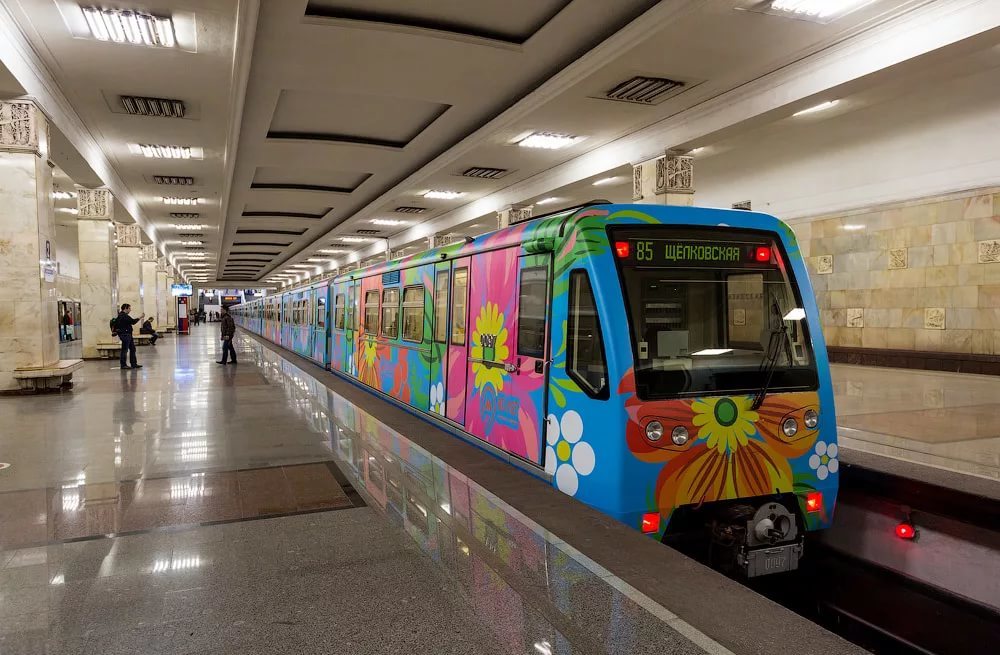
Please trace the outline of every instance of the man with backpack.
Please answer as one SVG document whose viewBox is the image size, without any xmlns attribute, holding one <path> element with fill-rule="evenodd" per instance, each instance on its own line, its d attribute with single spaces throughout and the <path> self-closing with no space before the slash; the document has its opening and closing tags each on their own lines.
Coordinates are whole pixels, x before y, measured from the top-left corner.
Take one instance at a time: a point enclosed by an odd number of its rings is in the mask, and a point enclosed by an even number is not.
<svg viewBox="0 0 1000 655">
<path fill-rule="evenodd" d="M 120 369 L 126 369 L 126 350 L 128 353 L 132 369 L 137 369 L 143 367 L 137 363 L 136 349 L 133 336 L 133 326 L 143 319 L 146 314 L 142 314 L 139 318 L 133 319 L 129 314 L 131 306 L 126 303 L 121 305 L 121 310 L 116 318 L 112 320 L 112 330 L 114 335 L 118 336 L 121 342 L 120 357 Z"/>
</svg>

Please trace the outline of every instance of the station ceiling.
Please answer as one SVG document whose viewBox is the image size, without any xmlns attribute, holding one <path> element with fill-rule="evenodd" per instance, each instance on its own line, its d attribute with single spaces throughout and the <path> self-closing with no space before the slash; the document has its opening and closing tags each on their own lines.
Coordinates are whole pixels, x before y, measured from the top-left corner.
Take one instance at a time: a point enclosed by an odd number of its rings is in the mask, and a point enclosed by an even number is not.
<svg viewBox="0 0 1000 655">
<path fill-rule="evenodd" d="M 552 201 L 536 207 L 536 214 L 587 194 L 621 201 L 631 198 L 630 163 L 658 155 L 666 148 L 737 147 L 742 135 L 762 130 L 800 109 L 849 94 L 871 94 L 914 72 L 912 62 L 1000 38 L 1000 7 L 988 0 L 833 0 L 846 11 L 822 18 L 780 11 L 781 0 L 482 0 L 473 3 L 460 0 L 195 0 L 130 3 L 128 8 L 171 19 L 176 41 L 172 48 L 96 40 L 82 10 L 96 5 L 62 0 L 7 3 L 0 11 L 0 57 L 12 74 L 0 74 L 0 95 L 29 94 L 48 112 L 61 142 L 60 168 L 77 184 L 110 186 L 125 213 L 170 257 L 199 242 L 216 266 L 206 281 L 249 285 L 308 262 L 321 270 L 374 257 L 388 243 L 393 250 L 416 249 L 428 234 L 482 234 L 495 224 L 494 212 L 506 203 Z M 161 98 L 183 102 L 184 117 L 136 116 L 126 112 L 121 96 Z M 570 136 L 559 149 L 525 148 L 520 142 L 534 133 Z M 143 144 L 187 147 L 188 158 L 147 157 Z M 197 205 L 167 205 L 163 197 L 197 199 Z M 191 185 L 160 184 L 163 179 L 190 178 Z M 429 191 L 455 192 L 452 198 L 427 197 Z"/>
</svg>

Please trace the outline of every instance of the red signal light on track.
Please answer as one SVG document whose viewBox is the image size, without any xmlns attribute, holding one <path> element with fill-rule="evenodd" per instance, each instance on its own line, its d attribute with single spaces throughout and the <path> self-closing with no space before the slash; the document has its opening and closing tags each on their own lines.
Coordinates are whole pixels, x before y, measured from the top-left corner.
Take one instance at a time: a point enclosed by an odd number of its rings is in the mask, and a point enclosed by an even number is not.
<svg viewBox="0 0 1000 655">
<path fill-rule="evenodd" d="M 660 528 L 660 517 L 659 513 L 645 513 L 642 517 L 641 529 L 644 534 L 657 533 Z"/>
<path fill-rule="evenodd" d="M 902 539 L 910 540 L 914 539 L 916 535 L 916 531 L 913 525 L 906 522 L 901 522 L 895 528 L 895 532 L 896 536 Z"/>
<path fill-rule="evenodd" d="M 755 259 L 757 262 L 766 263 L 770 261 L 771 257 L 771 251 L 769 247 L 763 246 L 758 246 L 755 251 Z"/>
<path fill-rule="evenodd" d="M 619 258 L 627 258 L 630 253 L 630 246 L 629 242 L 625 241 L 616 241 L 614 245 L 616 253 Z"/>
<path fill-rule="evenodd" d="M 821 492 L 812 492 L 807 494 L 805 503 L 806 507 L 806 511 L 811 513 L 818 512 L 823 508 L 823 497 Z"/>
</svg>

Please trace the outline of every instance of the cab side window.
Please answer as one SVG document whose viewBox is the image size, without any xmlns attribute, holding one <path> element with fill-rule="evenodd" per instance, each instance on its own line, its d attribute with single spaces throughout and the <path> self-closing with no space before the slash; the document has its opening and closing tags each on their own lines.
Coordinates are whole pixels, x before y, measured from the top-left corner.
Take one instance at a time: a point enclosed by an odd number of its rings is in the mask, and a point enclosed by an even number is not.
<svg viewBox="0 0 1000 655">
<path fill-rule="evenodd" d="M 601 327 L 595 300 L 587 272 L 582 270 L 576 270 L 571 273 L 569 292 L 569 310 L 566 369 L 568 374 L 589 396 L 602 399 L 608 397 L 607 366 L 603 343 Z"/>
</svg>

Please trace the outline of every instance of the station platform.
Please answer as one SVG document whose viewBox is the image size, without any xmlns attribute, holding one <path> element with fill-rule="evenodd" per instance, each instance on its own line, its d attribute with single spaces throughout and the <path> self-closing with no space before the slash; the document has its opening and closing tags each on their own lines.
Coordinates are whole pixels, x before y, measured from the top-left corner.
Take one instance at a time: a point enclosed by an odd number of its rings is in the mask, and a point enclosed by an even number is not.
<svg viewBox="0 0 1000 655">
<path fill-rule="evenodd" d="M 0 473 L 0 652 L 20 653 L 565 653 L 859 653 L 860 649 L 783 607 L 580 504 L 524 473 L 284 351 L 242 334 L 238 339 L 239 365 L 217 365 L 217 326 L 200 326 L 189 336 L 172 335 L 142 353 L 142 370 L 119 371 L 113 362 L 87 361 L 71 394 L 0 399 L 0 460 L 11 465 Z"/>
</svg>

